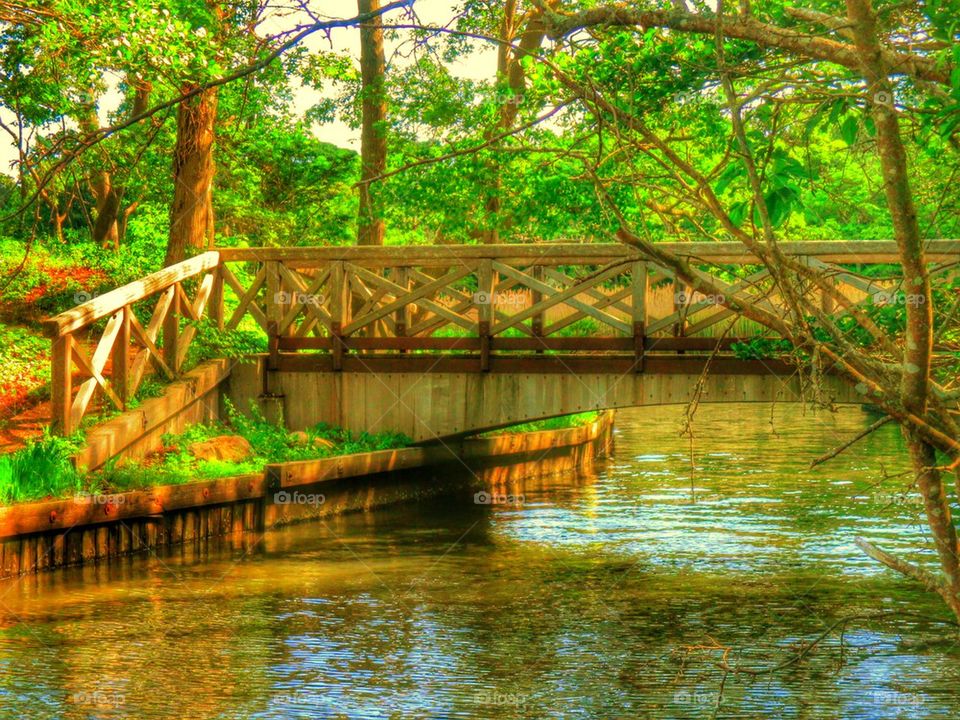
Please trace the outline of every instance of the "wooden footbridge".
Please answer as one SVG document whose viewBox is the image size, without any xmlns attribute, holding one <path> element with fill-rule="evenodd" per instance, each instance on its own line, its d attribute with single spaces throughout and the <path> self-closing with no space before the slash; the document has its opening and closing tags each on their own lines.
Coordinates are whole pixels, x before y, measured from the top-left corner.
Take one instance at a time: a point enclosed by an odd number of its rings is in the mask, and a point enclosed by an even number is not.
<svg viewBox="0 0 960 720">
<path fill-rule="evenodd" d="M 792 400 L 800 398 L 803 381 L 792 364 L 781 358 L 744 359 L 736 345 L 770 333 L 724 308 L 722 298 L 692 294 L 667 271 L 627 246 L 615 244 L 534 244 L 481 246 L 234 248 L 207 252 L 95 298 L 44 323 L 53 344 L 52 401 L 55 427 L 68 434 L 95 410 L 127 410 L 148 373 L 175 382 L 203 358 L 197 338 L 215 328 L 258 333 L 265 350 L 250 362 L 222 361 L 208 383 L 191 388 L 180 402 L 225 395 L 243 409 L 254 399 L 282 414 L 294 429 L 322 421 L 360 431 L 398 430 L 422 441 L 589 409 L 688 401 L 709 360 L 703 402 Z M 784 250 L 828 272 L 847 297 L 858 303 L 876 302 L 877 293 L 895 296 L 897 279 L 877 280 L 861 272 L 864 266 L 897 262 L 896 246 L 891 242 L 784 243 Z M 738 243 L 685 243 L 664 246 L 702 266 L 722 266 L 730 279 L 724 293 L 761 299 L 771 307 L 778 305 L 769 273 Z M 932 241 L 928 258 L 942 270 L 956 270 L 960 242 Z M 838 402 L 856 400 L 836 382 L 828 389 Z"/>
</svg>

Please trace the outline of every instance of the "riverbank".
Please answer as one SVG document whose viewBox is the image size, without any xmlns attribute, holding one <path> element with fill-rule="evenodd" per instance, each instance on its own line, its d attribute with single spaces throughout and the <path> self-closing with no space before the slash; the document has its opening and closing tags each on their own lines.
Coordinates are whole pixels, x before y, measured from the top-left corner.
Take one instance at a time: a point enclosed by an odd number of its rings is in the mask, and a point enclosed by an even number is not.
<svg viewBox="0 0 960 720">
<path fill-rule="evenodd" d="M 522 502 L 518 484 L 525 479 L 581 469 L 610 450 L 614 413 L 608 410 L 588 424 L 567 428 L 505 434 L 445 443 L 267 464 L 261 471 L 208 480 L 115 493 L 91 493 L 67 499 L 0 507 L 0 577 L 11 577 L 47 569 L 107 561 L 144 551 L 160 552 L 189 542 L 262 533 L 272 527 L 444 494 L 460 494 L 466 503 L 497 504 Z"/>
</svg>

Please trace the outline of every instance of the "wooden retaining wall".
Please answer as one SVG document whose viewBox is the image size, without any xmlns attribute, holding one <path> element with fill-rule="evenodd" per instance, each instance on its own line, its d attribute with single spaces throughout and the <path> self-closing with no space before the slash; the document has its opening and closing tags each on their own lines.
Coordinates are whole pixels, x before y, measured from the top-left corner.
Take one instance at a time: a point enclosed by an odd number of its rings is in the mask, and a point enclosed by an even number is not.
<svg viewBox="0 0 960 720">
<path fill-rule="evenodd" d="M 102 422 L 88 432 L 85 439 L 85 445 L 75 458 L 77 466 L 90 471 L 98 469 L 114 456 L 141 458 L 160 448 L 162 435 L 168 433 L 180 433 L 192 424 L 214 420 L 220 418 L 220 403 L 221 385 L 229 376 L 233 362 L 224 358 L 205 362 L 165 388 L 162 396 L 145 400 L 138 408 L 126 411 Z"/>
<path fill-rule="evenodd" d="M 82 497 L 0 508 L 0 579 L 62 567 L 111 563 L 138 553 L 151 552 L 161 556 L 176 549 L 225 537 L 245 545 L 259 540 L 266 528 L 444 494 L 462 493 L 466 500 L 481 488 L 493 493 L 507 493 L 522 480 L 583 468 L 612 448 L 613 411 L 607 411 L 596 422 L 576 428 L 464 440 L 451 444 L 381 451 L 267 466 L 263 473 L 108 495 Z M 312 497 L 323 502 L 288 501 Z"/>
</svg>

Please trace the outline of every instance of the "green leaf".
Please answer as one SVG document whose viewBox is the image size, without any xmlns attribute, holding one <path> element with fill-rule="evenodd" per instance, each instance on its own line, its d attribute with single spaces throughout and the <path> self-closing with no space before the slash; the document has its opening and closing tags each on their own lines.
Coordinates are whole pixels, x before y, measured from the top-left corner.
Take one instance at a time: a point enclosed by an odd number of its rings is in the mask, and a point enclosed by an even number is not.
<svg viewBox="0 0 960 720">
<path fill-rule="evenodd" d="M 774 226 L 778 226 L 788 219 L 792 211 L 792 207 L 799 197 L 799 193 L 795 187 L 786 185 L 776 188 L 765 196 L 765 202 L 771 222 Z"/>
<path fill-rule="evenodd" d="M 860 119 L 856 116 L 850 115 L 842 122 L 840 129 L 841 137 L 848 146 L 852 146 L 856 143 L 860 129 Z"/>
<path fill-rule="evenodd" d="M 714 189 L 716 194 L 720 195 L 725 191 L 732 181 L 743 177 L 744 173 L 743 169 L 740 164 L 732 163 L 727 166 L 720 175 Z"/>
</svg>

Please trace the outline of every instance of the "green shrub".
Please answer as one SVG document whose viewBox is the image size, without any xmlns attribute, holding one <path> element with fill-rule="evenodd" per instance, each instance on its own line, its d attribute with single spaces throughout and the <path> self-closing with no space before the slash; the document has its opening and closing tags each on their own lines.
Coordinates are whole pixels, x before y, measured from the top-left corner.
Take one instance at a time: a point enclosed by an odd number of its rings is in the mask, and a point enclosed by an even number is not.
<svg viewBox="0 0 960 720">
<path fill-rule="evenodd" d="M 789 352 L 792 348 L 792 344 L 788 340 L 774 338 L 760 337 L 755 337 L 746 342 L 736 342 L 731 345 L 731 350 L 736 358 L 746 360 L 757 360 L 774 358 Z"/>
<path fill-rule="evenodd" d="M 219 329 L 209 318 L 205 317 L 191 324 L 196 325 L 197 331 L 189 348 L 185 367 L 192 367 L 206 360 L 217 358 L 240 359 L 259 353 L 267 352 L 267 338 L 263 332 L 246 329 Z"/>
<path fill-rule="evenodd" d="M 601 415 L 597 410 L 573 414 L 542 420 L 514 425 L 484 434 L 483 437 L 489 437 L 501 434 L 529 432 L 535 432 L 545 430 L 556 430 L 582 426 L 593 422 Z"/>
<path fill-rule="evenodd" d="M 7 504 L 50 497 L 62 497 L 83 489 L 83 479 L 72 464 L 71 456 L 77 449 L 74 442 L 45 434 L 41 439 L 29 442 L 25 448 L 10 454 L 0 456 L 0 503 Z"/>
</svg>

